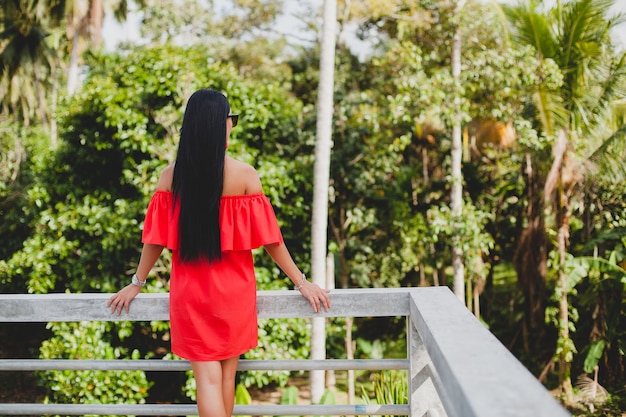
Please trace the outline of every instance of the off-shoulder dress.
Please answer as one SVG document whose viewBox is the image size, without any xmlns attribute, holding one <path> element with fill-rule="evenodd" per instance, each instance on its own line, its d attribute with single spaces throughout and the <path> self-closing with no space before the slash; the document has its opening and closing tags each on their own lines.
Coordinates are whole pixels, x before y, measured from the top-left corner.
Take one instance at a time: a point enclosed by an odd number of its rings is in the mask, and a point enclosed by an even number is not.
<svg viewBox="0 0 626 417">
<path fill-rule="evenodd" d="M 258 345 L 258 329 L 256 303 L 256 282 L 252 250 L 267 244 L 283 244 L 283 239 L 272 205 L 263 193 L 245 195 L 223 196 L 220 203 L 220 228 L 222 259 L 217 261 L 180 262 L 178 248 L 178 223 L 179 205 L 174 205 L 173 193 L 165 191 L 157 191 L 152 195 L 146 214 L 142 236 L 143 243 L 161 245 L 172 251 L 172 266 L 170 280 L 170 318 L 171 346 L 173 353 L 184 359 L 196 361 L 210 361 L 224 359 L 240 355 Z"/>
</svg>

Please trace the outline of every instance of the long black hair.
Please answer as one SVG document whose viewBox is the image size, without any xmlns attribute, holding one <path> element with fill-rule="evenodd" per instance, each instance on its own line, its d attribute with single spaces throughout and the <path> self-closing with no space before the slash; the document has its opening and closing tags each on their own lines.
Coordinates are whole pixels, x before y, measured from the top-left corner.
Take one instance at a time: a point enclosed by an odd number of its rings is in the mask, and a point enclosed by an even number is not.
<svg viewBox="0 0 626 417">
<path fill-rule="evenodd" d="M 227 118 L 230 112 L 230 106 L 226 97 L 218 91 L 207 89 L 202 89 L 193 93 L 188 101 L 183 120 L 173 176 L 172 188 L 175 203 L 180 205 L 179 230 L 179 248 L 181 261 L 188 262 L 204 259 L 211 261 L 221 259 L 221 249 L 219 219 L 219 210 L 223 184 Z"/>
</svg>

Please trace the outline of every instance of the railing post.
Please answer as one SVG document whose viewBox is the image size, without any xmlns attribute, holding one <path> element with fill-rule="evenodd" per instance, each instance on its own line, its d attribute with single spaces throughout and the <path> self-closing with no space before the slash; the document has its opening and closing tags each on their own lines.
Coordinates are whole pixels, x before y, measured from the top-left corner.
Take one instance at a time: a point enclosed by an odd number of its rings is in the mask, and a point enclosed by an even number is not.
<svg viewBox="0 0 626 417">
<path fill-rule="evenodd" d="M 407 346 L 408 350 L 407 355 L 409 359 L 408 383 L 409 399 L 408 397 L 410 417 L 448 417 L 438 394 L 433 380 L 434 374 L 434 368 L 431 359 L 421 338 L 409 315 L 407 318 Z"/>
</svg>

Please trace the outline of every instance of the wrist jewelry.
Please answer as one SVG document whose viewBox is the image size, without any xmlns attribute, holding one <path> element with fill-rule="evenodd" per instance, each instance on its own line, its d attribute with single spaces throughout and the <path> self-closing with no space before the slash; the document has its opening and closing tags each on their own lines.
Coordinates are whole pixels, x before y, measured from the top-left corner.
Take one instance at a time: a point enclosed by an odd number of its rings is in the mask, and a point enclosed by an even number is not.
<svg viewBox="0 0 626 417">
<path fill-rule="evenodd" d="M 306 277 L 304 273 L 302 273 L 302 279 L 299 285 L 297 285 L 294 289 L 299 291 L 303 286 L 306 281 Z"/>
<path fill-rule="evenodd" d="M 143 281 L 139 280 L 139 279 L 135 273 L 132 277 L 131 283 L 134 285 L 141 287 L 145 286 L 146 282 L 145 280 Z"/>
</svg>

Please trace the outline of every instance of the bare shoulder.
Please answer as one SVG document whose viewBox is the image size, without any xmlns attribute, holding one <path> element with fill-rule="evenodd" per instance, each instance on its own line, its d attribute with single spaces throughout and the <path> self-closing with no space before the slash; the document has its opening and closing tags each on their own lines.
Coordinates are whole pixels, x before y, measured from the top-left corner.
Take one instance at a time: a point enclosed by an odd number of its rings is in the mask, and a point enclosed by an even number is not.
<svg viewBox="0 0 626 417">
<path fill-rule="evenodd" d="M 225 194 L 254 194 L 263 192 L 262 185 L 257 172 L 254 167 L 244 162 L 228 157 L 227 158 L 225 168 L 225 173 L 224 190 Z"/>
<path fill-rule="evenodd" d="M 171 191 L 172 187 L 172 181 L 173 177 L 174 165 L 172 164 L 167 167 L 163 170 L 161 174 L 156 188 L 160 191 Z"/>
</svg>

